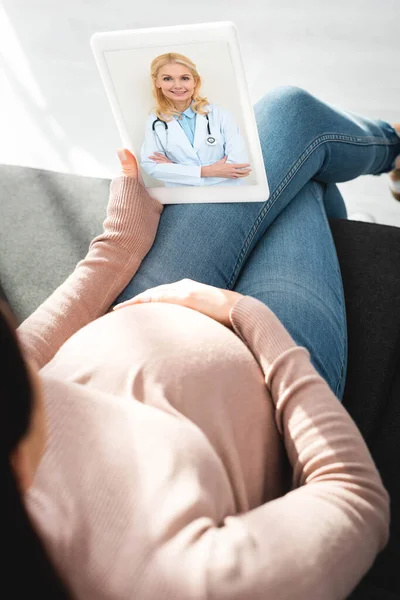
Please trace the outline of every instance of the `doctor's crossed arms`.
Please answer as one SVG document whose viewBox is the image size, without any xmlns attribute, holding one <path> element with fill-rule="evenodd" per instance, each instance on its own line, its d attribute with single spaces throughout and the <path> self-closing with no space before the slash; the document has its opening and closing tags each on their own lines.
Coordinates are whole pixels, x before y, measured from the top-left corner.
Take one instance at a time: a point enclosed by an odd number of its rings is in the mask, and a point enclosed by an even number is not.
<svg viewBox="0 0 400 600">
<path fill-rule="evenodd" d="M 148 117 L 144 142 L 141 149 L 141 166 L 150 175 L 157 179 L 163 180 L 166 185 L 214 185 L 220 183 L 228 183 L 233 184 L 250 174 L 251 169 L 244 141 L 239 129 L 230 112 L 214 104 L 209 104 L 206 108 L 210 111 L 206 114 L 193 113 L 190 106 L 183 113 L 194 129 L 193 134 L 193 145 L 184 129 L 177 119 L 166 121 L 158 119 L 154 112 Z"/>
<path fill-rule="evenodd" d="M 239 164 L 227 162 L 228 156 L 227 156 L 211 165 L 201 166 L 201 177 L 216 177 L 233 178 L 246 177 L 251 173 L 250 163 Z M 156 152 L 150 158 L 159 164 L 164 163 L 168 163 L 175 164 L 161 153 Z"/>
</svg>

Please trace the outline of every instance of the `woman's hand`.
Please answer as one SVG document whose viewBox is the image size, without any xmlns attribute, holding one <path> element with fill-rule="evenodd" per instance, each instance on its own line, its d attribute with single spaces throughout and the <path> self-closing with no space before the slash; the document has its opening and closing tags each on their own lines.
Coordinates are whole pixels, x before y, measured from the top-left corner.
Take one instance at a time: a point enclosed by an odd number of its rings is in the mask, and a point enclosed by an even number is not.
<svg viewBox="0 0 400 600">
<path fill-rule="evenodd" d="M 227 290 L 194 281 L 186 278 L 176 282 L 162 285 L 151 288 L 129 300 L 115 306 L 113 310 L 118 310 L 127 306 L 148 302 L 163 302 L 181 305 L 192 309 L 202 313 L 219 322 L 229 328 L 232 329 L 229 317 L 229 312 L 232 307 L 243 295 L 237 292 Z"/>
<path fill-rule="evenodd" d="M 128 149 L 118 148 L 117 150 L 117 154 L 121 164 L 122 174 L 129 177 L 133 177 L 138 180 L 139 174 L 139 169 L 137 161 L 135 157 Z"/>
<path fill-rule="evenodd" d="M 235 164 L 231 163 L 226 163 L 228 156 L 225 156 L 224 158 L 218 161 L 211 165 L 203 166 L 201 169 L 201 177 L 211 177 L 234 178 L 239 178 L 246 177 L 251 173 L 250 163 L 239 163 Z"/>
<path fill-rule="evenodd" d="M 166 157 L 166 156 L 161 153 L 157 152 L 156 152 L 152 155 L 148 157 L 159 164 L 164 163 L 168 163 L 175 164 L 170 160 Z"/>
</svg>

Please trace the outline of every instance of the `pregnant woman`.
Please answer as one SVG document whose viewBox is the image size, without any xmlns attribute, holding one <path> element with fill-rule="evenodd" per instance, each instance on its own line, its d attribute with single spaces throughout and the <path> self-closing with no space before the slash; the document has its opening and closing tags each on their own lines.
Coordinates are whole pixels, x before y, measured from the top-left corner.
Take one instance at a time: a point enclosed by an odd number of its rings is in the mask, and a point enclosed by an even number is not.
<svg viewBox="0 0 400 600">
<path fill-rule="evenodd" d="M 57 594 L 88 599 L 183 599 L 346 598 L 388 541 L 389 499 L 361 435 L 340 403 L 345 378 L 346 334 L 342 284 L 326 214 L 345 216 L 345 207 L 334 182 L 366 173 L 380 174 L 399 166 L 400 138 L 393 126 L 340 112 L 293 87 L 271 91 L 255 108 L 271 192 L 267 203 L 162 205 L 151 197 L 137 180 L 137 164 L 130 154 L 121 155 L 124 175 L 113 181 L 104 232 L 92 241 L 89 252 L 68 279 L 18 328 L 19 347 L 7 319 L 1 318 L 2 380 L 5 412 L 3 462 L 7 475 L 12 550 L 9 554 L 21 573 L 32 573 L 32 579 L 11 578 L 13 586 L 47 594 L 57 586 Z M 130 303 L 107 313 L 121 290 Z M 147 290 L 150 301 L 137 295 Z M 25 530 L 30 545 L 20 540 Z"/>
</svg>

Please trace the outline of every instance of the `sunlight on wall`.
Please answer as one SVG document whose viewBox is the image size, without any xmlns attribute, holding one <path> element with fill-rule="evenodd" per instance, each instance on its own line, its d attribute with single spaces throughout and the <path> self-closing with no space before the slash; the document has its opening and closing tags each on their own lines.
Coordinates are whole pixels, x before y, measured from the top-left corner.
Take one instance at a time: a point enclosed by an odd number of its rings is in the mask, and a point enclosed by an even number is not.
<svg viewBox="0 0 400 600">
<path fill-rule="evenodd" d="M 107 177 L 111 176 L 106 167 L 98 162 L 83 148 L 73 145 L 67 134 L 52 114 L 30 67 L 29 61 L 22 50 L 18 38 L 6 13 L 4 8 L 0 3 L 0 163 L 13 164 L 66 172 L 78 172 L 89 175 Z"/>
</svg>

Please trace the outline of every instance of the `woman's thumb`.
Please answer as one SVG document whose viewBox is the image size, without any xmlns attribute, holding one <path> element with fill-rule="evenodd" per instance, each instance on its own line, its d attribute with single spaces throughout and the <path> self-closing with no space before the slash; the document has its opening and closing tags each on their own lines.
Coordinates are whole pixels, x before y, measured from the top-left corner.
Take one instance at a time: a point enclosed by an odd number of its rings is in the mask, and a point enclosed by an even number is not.
<svg viewBox="0 0 400 600">
<path fill-rule="evenodd" d="M 117 153 L 122 169 L 123 175 L 131 176 L 137 178 L 138 176 L 138 165 L 137 161 L 135 157 L 129 150 L 122 148 L 118 148 Z"/>
</svg>

